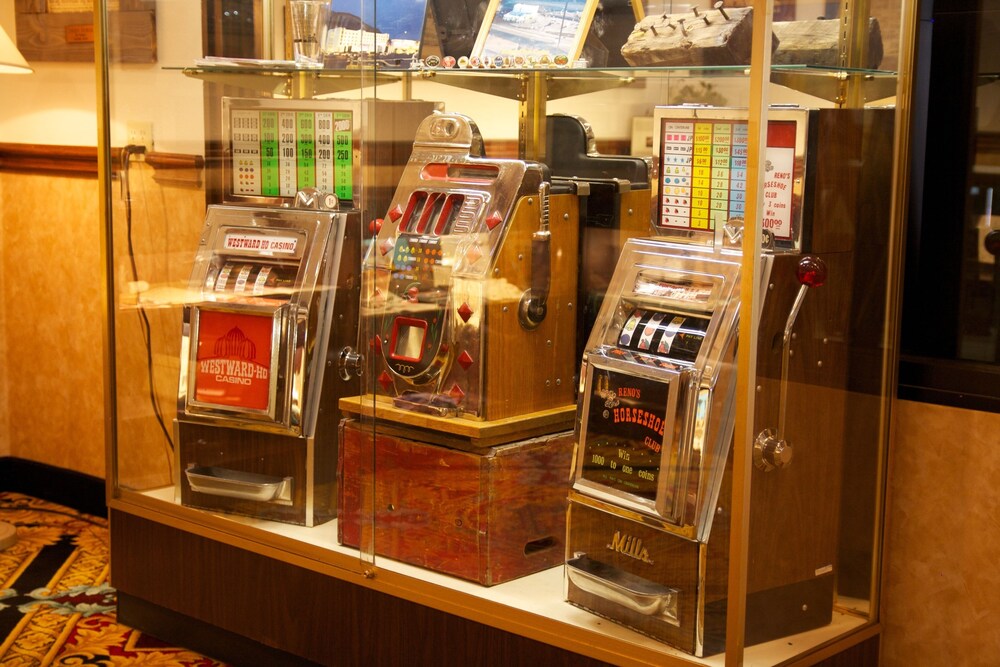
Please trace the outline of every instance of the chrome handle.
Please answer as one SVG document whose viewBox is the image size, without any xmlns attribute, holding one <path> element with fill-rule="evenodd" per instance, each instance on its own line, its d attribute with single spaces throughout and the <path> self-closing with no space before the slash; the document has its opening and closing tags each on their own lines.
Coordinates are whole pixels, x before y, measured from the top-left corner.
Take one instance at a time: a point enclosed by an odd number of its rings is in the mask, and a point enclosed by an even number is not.
<svg viewBox="0 0 1000 667">
<path fill-rule="evenodd" d="M 784 439 L 788 384 L 788 372 L 790 364 L 792 332 L 806 294 L 812 288 L 823 286 L 827 277 L 827 265 L 820 257 L 808 255 L 800 260 L 796 270 L 796 274 L 800 287 L 786 320 L 782 341 L 782 356 L 778 424 L 777 430 L 766 428 L 757 436 L 754 446 L 753 459 L 756 466 L 765 472 L 788 465 L 792 458 L 792 446 Z"/>
</svg>

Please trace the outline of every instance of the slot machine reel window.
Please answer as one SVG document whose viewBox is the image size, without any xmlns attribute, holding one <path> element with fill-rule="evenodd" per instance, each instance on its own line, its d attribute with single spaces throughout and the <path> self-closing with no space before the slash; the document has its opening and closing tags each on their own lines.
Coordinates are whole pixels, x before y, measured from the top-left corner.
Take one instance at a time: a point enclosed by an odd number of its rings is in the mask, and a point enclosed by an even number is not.
<svg viewBox="0 0 1000 667">
<path fill-rule="evenodd" d="M 221 251 L 212 258 L 212 263 L 206 273 L 202 297 L 212 300 L 230 300 L 236 298 L 264 298 L 285 301 L 290 299 L 299 281 L 298 274 L 300 268 L 301 248 L 305 242 L 304 234 L 292 230 L 272 231 L 249 231 L 245 228 L 231 228 L 223 230 Z"/>
<path fill-rule="evenodd" d="M 641 272 L 636 277 L 631 296 L 621 301 L 607 341 L 609 354 L 660 367 L 690 366 L 695 363 L 711 322 L 710 316 L 718 286 L 709 280 L 694 280 L 690 277 L 672 276 Z M 616 330 L 618 335 L 612 341 L 610 337 Z"/>
</svg>

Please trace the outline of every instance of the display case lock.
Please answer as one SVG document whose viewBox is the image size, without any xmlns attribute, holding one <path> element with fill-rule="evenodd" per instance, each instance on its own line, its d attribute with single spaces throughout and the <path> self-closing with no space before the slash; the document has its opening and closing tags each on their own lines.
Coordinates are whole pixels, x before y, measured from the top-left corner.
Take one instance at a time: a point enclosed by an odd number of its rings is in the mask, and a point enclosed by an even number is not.
<svg viewBox="0 0 1000 667">
<path fill-rule="evenodd" d="M 755 441 L 753 455 L 754 464 L 761 470 L 768 471 L 787 466 L 792 460 L 792 446 L 784 439 L 788 384 L 788 371 L 790 363 L 792 331 L 806 294 L 810 288 L 822 286 L 827 279 L 827 265 L 820 257 L 808 255 L 799 260 L 796 270 L 796 277 L 801 285 L 789 313 L 783 333 L 778 429 L 765 428 L 757 437 Z"/>
</svg>

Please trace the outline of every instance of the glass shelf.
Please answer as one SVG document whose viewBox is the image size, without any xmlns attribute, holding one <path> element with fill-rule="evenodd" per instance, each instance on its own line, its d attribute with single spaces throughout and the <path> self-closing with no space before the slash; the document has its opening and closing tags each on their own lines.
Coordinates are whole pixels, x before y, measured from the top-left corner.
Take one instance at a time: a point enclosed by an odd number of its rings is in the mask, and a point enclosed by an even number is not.
<svg viewBox="0 0 1000 667">
<path fill-rule="evenodd" d="M 297 68 L 292 61 L 229 61 L 213 65 L 200 64 L 193 67 L 167 67 L 163 69 L 181 71 L 187 76 L 209 82 L 242 87 L 279 96 L 299 99 L 356 90 L 368 85 L 377 85 L 420 79 L 512 99 L 524 99 L 526 81 L 543 80 L 546 86 L 546 98 L 551 100 L 632 85 L 637 81 L 653 78 L 694 78 L 748 76 L 749 70 L 744 66 L 630 68 L 584 68 L 562 67 L 532 68 L 439 68 L 389 69 L 376 67 L 322 68 Z M 884 99 L 894 94 L 897 77 L 895 71 L 824 67 L 808 65 L 780 65 L 771 68 L 771 82 L 840 104 L 846 100 L 846 89 L 853 85 L 861 86 L 865 101 Z"/>
</svg>

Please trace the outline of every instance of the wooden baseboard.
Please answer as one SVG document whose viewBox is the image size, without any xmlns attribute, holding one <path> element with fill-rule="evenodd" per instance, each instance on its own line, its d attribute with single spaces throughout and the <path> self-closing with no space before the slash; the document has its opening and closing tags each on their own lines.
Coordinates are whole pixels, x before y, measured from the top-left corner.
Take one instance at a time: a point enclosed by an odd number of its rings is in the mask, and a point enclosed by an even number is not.
<svg viewBox="0 0 1000 667">
<path fill-rule="evenodd" d="M 104 517 L 108 516 L 106 503 L 105 480 L 100 478 L 75 471 L 16 457 L 0 457 L 0 491 L 21 493 L 66 506 L 91 515 Z"/>
</svg>

